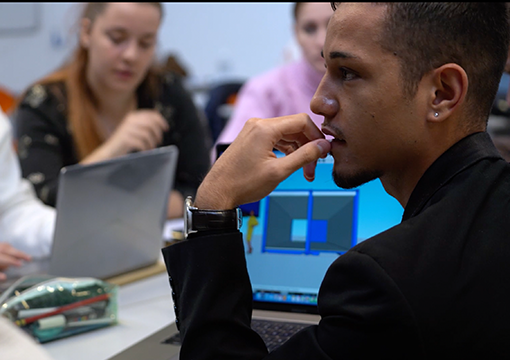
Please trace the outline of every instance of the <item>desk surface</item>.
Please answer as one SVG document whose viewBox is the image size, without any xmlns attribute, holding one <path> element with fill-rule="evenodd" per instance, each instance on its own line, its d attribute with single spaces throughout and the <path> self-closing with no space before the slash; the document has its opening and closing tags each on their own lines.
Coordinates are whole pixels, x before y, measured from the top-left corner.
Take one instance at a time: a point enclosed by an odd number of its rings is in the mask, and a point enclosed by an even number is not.
<svg viewBox="0 0 510 360">
<path fill-rule="evenodd" d="M 55 360 L 67 359 L 80 360 L 105 360 L 167 325 L 175 320 L 171 290 L 166 273 L 161 273 L 148 278 L 124 285 L 119 287 L 118 300 L 118 312 L 119 324 L 43 344 L 43 346 Z"/>
<path fill-rule="evenodd" d="M 66 360 L 70 359 L 77 360 L 106 360 L 142 339 L 159 330 L 175 320 L 171 290 L 166 271 L 119 287 L 118 298 L 118 314 L 119 324 L 99 329 L 50 342 L 42 345 L 55 360 Z M 171 230 L 182 228 L 183 223 L 182 218 L 166 222 L 163 236 L 165 240 L 170 238 Z"/>
</svg>

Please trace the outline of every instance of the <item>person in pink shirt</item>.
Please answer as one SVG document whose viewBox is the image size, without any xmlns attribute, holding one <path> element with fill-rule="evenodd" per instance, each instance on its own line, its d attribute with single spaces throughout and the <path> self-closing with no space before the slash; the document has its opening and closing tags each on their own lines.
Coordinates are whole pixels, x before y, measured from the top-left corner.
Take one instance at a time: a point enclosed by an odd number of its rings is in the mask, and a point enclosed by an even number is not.
<svg viewBox="0 0 510 360">
<path fill-rule="evenodd" d="M 313 3 L 297 2 L 294 6 L 294 32 L 302 54 L 301 59 L 268 71 L 250 79 L 245 83 L 238 94 L 232 115 L 215 143 L 230 143 L 235 139 L 247 120 L 254 117 L 265 118 L 275 117 L 299 113 L 307 113 L 319 128 L 323 120 L 323 116 L 315 114 L 310 110 L 310 102 L 325 72 L 324 60 L 321 55 L 322 48 L 325 40 L 327 25 L 332 14 L 333 10 L 330 3 Z"/>
</svg>

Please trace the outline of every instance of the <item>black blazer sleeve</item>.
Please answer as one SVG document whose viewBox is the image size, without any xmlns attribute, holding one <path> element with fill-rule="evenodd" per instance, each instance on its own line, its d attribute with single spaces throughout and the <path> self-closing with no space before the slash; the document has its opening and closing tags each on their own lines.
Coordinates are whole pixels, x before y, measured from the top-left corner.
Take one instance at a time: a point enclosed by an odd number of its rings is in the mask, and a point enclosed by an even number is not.
<svg viewBox="0 0 510 360">
<path fill-rule="evenodd" d="M 328 271 L 321 287 L 318 307 L 322 319 L 318 325 L 305 328 L 269 355 L 260 338 L 250 327 L 252 293 L 244 256 L 242 236 L 239 232 L 224 235 L 202 236 L 162 249 L 172 288 L 176 314 L 182 340 L 181 360 L 232 359 L 315 359 L 423 359 L 423 353 L 415 351 L 422 348 L 420 337 L 411 309 L 393 281 L 372 257 L 352 251 L 340 256 Z"/>
</svg>

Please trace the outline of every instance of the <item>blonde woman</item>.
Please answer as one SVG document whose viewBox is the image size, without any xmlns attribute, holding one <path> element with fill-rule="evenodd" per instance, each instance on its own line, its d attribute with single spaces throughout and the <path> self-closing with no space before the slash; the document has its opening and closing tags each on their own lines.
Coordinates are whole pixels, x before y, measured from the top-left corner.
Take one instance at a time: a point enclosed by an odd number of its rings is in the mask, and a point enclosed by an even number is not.
<svg viewBox="0 0 510 360">
<path fill-rule="evenodd" d="M 40 199 L 46 204 L 55 206 L 58 186 L 58 175 L 61 167 L 78 163 L 87 164 L 106 160 L 130 153 L 173 144 L 177 145 L 180 153 L 174 188 L 169 198 L 168 218 L 182 217 L 183 199 L 189 195 L 193 195 L 210 165 L 208 154 L 210 141 L 191 97 L 184 88 L 178 74 L 158 72 L 153 63 L 158 34 L 163 14 L 161 3 L 86 3 L 80 20 L 79 43 L 71 59 L 64 66 L 30 87 L 22 99 L 14 115 L 14 120 L 17 128 L 18 150 L 23 175 L 32 182 Z"/>
</svg>

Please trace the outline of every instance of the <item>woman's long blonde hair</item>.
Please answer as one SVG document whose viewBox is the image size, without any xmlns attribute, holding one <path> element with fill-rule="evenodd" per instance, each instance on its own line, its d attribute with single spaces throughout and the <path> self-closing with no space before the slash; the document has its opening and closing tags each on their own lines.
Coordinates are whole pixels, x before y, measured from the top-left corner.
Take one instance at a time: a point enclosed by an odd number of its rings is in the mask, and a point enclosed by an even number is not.
<svg viewBox="0 0 510 360">
<path fill-rule="evenodd" d="M 104 140 L 100 132 L 97 120 L 97 100 L 87 82 L 86 77 L 86 69 L 88 61 L 88 50 L 81 46 L 79 42 L 69 61 L 59 69 L 40 80 L 38 84 L 48 84 L 61 81 L 65 82 L 68 102 L 67 104 L 68 126 L 71 129 L 78 157 L 81 160 L 101 145 Z M 97 16 L 103 13 L 108 3 L 87 3 L 84 8 L 80 21 L 85 18 L 89 19 L 91 24 L 93 24 Z M 159 69 L 155 66 L 150 68 L 146 77 L 139 86 L 152 92 L 152 96 L 157 96 L 158 89 L 155 85 L 155 79 Z M 160 3 L 146 3 L 157 7 L 163 17 L 163 9 Z"/>
</svg>

